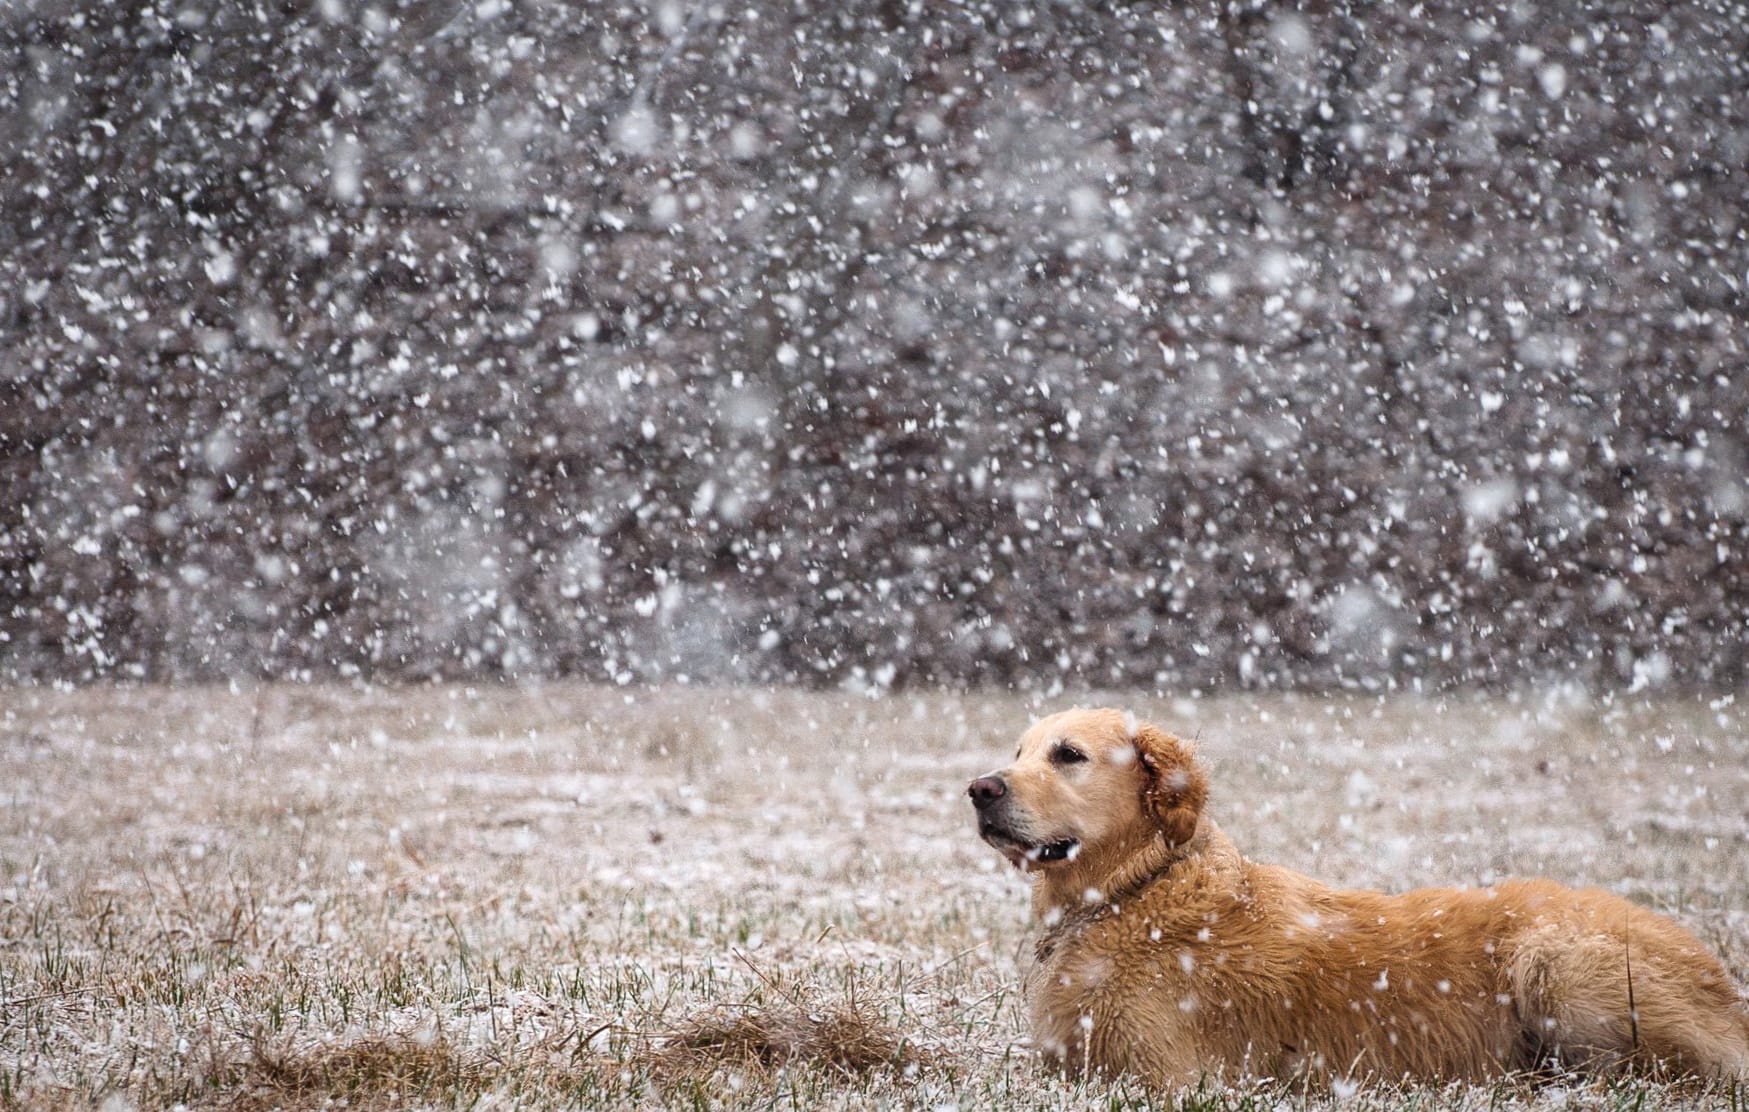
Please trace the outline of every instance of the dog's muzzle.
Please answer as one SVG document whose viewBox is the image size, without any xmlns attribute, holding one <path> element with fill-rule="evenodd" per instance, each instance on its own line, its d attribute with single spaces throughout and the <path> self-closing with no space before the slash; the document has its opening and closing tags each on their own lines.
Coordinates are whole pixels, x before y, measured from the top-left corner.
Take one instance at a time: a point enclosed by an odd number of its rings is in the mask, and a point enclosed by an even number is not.
<svg viewBox="0 0 1749 1112">
<path fill-rule="evenodd" d="M 980 836 L 1017 865 L 1033 865 L 1074 860 L 1081 848 L 1079 840 L 1071 838 L 1045 843 L 1034 842 L 1016 835 L 1003 820 L 1006 812 L 1005 804 L 1009 798 L 1008 786 L 1002 776 L 991 775 L 974 779 L 966 790 L 977 812 Z"/>
</svg>

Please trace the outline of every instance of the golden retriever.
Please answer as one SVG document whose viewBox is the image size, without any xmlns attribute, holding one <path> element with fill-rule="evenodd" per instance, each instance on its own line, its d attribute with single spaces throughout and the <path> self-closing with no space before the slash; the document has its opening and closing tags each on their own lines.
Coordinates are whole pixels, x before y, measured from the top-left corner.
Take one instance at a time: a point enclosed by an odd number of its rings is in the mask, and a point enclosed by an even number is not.
<svg viewBox="0 0 1749 1112">
<path fill-rule="evenodd" d="M 1040 720 L 1024 734 L 1014 764 L 969 784 L 981 837 L 1033 877 L 1033 906 L 1044 927 L 1025 986 L 1034 1043 L 1050 1059 L 1069 1070 L 1136 1073 L 1161 1086 L 1249 1076 L 1300 1082 L 1474 1080 L 1551 1068 L 1729 1077 L 1749 1075 L 1749 997 L 1699 941 L 1676 923 L 1599 889 L 1575 890 L 1544 880 L 1513 881 L 1479 889 L 1435 888 L 1396 894 L 1330 888 L 1306 876 L 1244 859 L 1206 813 L 1206 774 L 1187 743 L 1115 710 L 1072 710 Z"/>
</svg>

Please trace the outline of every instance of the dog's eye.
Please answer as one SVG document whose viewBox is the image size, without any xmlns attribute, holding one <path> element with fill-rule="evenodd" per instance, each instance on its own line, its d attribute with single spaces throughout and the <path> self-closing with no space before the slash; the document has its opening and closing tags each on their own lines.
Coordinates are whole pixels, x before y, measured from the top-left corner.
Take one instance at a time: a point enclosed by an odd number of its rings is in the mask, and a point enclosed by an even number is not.
<svg viewBox="0 0 1749 1112">
<path fill-rule="evenodd" d="M 1084 752 L 1070 745 L 1063 744 L 1058 746 L 1053 750 L 1052 759 L 1055 763 L 1065 765 L 1084 763 L 1088 758 Z"/>
</svg>

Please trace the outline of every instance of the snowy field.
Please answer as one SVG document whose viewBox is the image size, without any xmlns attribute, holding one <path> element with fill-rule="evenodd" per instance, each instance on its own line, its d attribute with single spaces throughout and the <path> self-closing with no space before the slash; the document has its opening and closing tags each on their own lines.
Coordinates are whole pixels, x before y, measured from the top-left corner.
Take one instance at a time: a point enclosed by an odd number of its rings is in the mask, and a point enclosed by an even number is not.
<svg viewBox="0 0 1749 1112">
<path fill-rule="evenodd" d="M 1002 763 L 1029 717 L 1079 700 L 933 695 L 873 699 L 779 692 L 554 688 L 8 689 L 0 706 L 0 1107 L 520 1106 L 853 1107 L 1132 1107 L 1148 1100 L 1132 1087 L 1068 1082 L 1043 1072 L 1026 1053 L 1017 984 L 1028 933 L 1025 883 L 975 838 L 962 788 L 969 777 Z M 1606 887 L 1676 916 L 1724 955 L 1740 978 L 1749 972 L 1749 746 L 1741 707 L 1729 700 L 1595 703 L 1566 694 L 1509 699 L 1111 698 L 1201 743 L 1214 769 L 1214 813 L 1247 852 L 1346 884 L 1395 888 L 1536 873 Z M 1181 1098 L 1181 1108 L 1749 1107 L 1749 1092 L 1574 1084 L 1351 1094 L 1201 1091 Z"/>
</svg>

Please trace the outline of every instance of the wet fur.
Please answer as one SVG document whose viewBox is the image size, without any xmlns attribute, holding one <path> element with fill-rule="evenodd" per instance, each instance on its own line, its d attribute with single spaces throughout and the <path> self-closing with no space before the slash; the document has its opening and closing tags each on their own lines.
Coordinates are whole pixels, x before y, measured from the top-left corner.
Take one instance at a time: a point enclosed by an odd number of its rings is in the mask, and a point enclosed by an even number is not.
<svg viewBox="0 0 1749 1112">
<path fill-rule="evenodd" d="M 1188 744 L 1113 710 L 1075 710 L 1043 719 L 1025 734 L 1015 763 L 1000 773 L 1008 794 L 983 815 L 999 834 L 991 841 L 1034 877 L 1034 908 L 1044 926 L 1025 987 L 1035 1044 L 1052 1061 L 1071 1070 L 1137 1073 L 1164 1087 L 1239 1075 L 1282 1079 L 1473 1080 L 1550 1067 L 1672 1075 L 1749 1076 L 1749 1012 L 1744 991 L 1700 942 L 1676 923 L 1602 890 L 1574 890 L 1546 880 L 1513 881 L 1479 889 L 1431 888 L 1396 895 L 1333 888 L 1289 870 L 1247 861 L 1206 814 L 1207 777 Z M 1040 865 L 1016 846 L 1067 838 L 1081 840 L 1073 859 Z M 1085 753 L 1086 762 L 1063 765 L 1051 753 L 1066 743 Z"/>
</svg>

